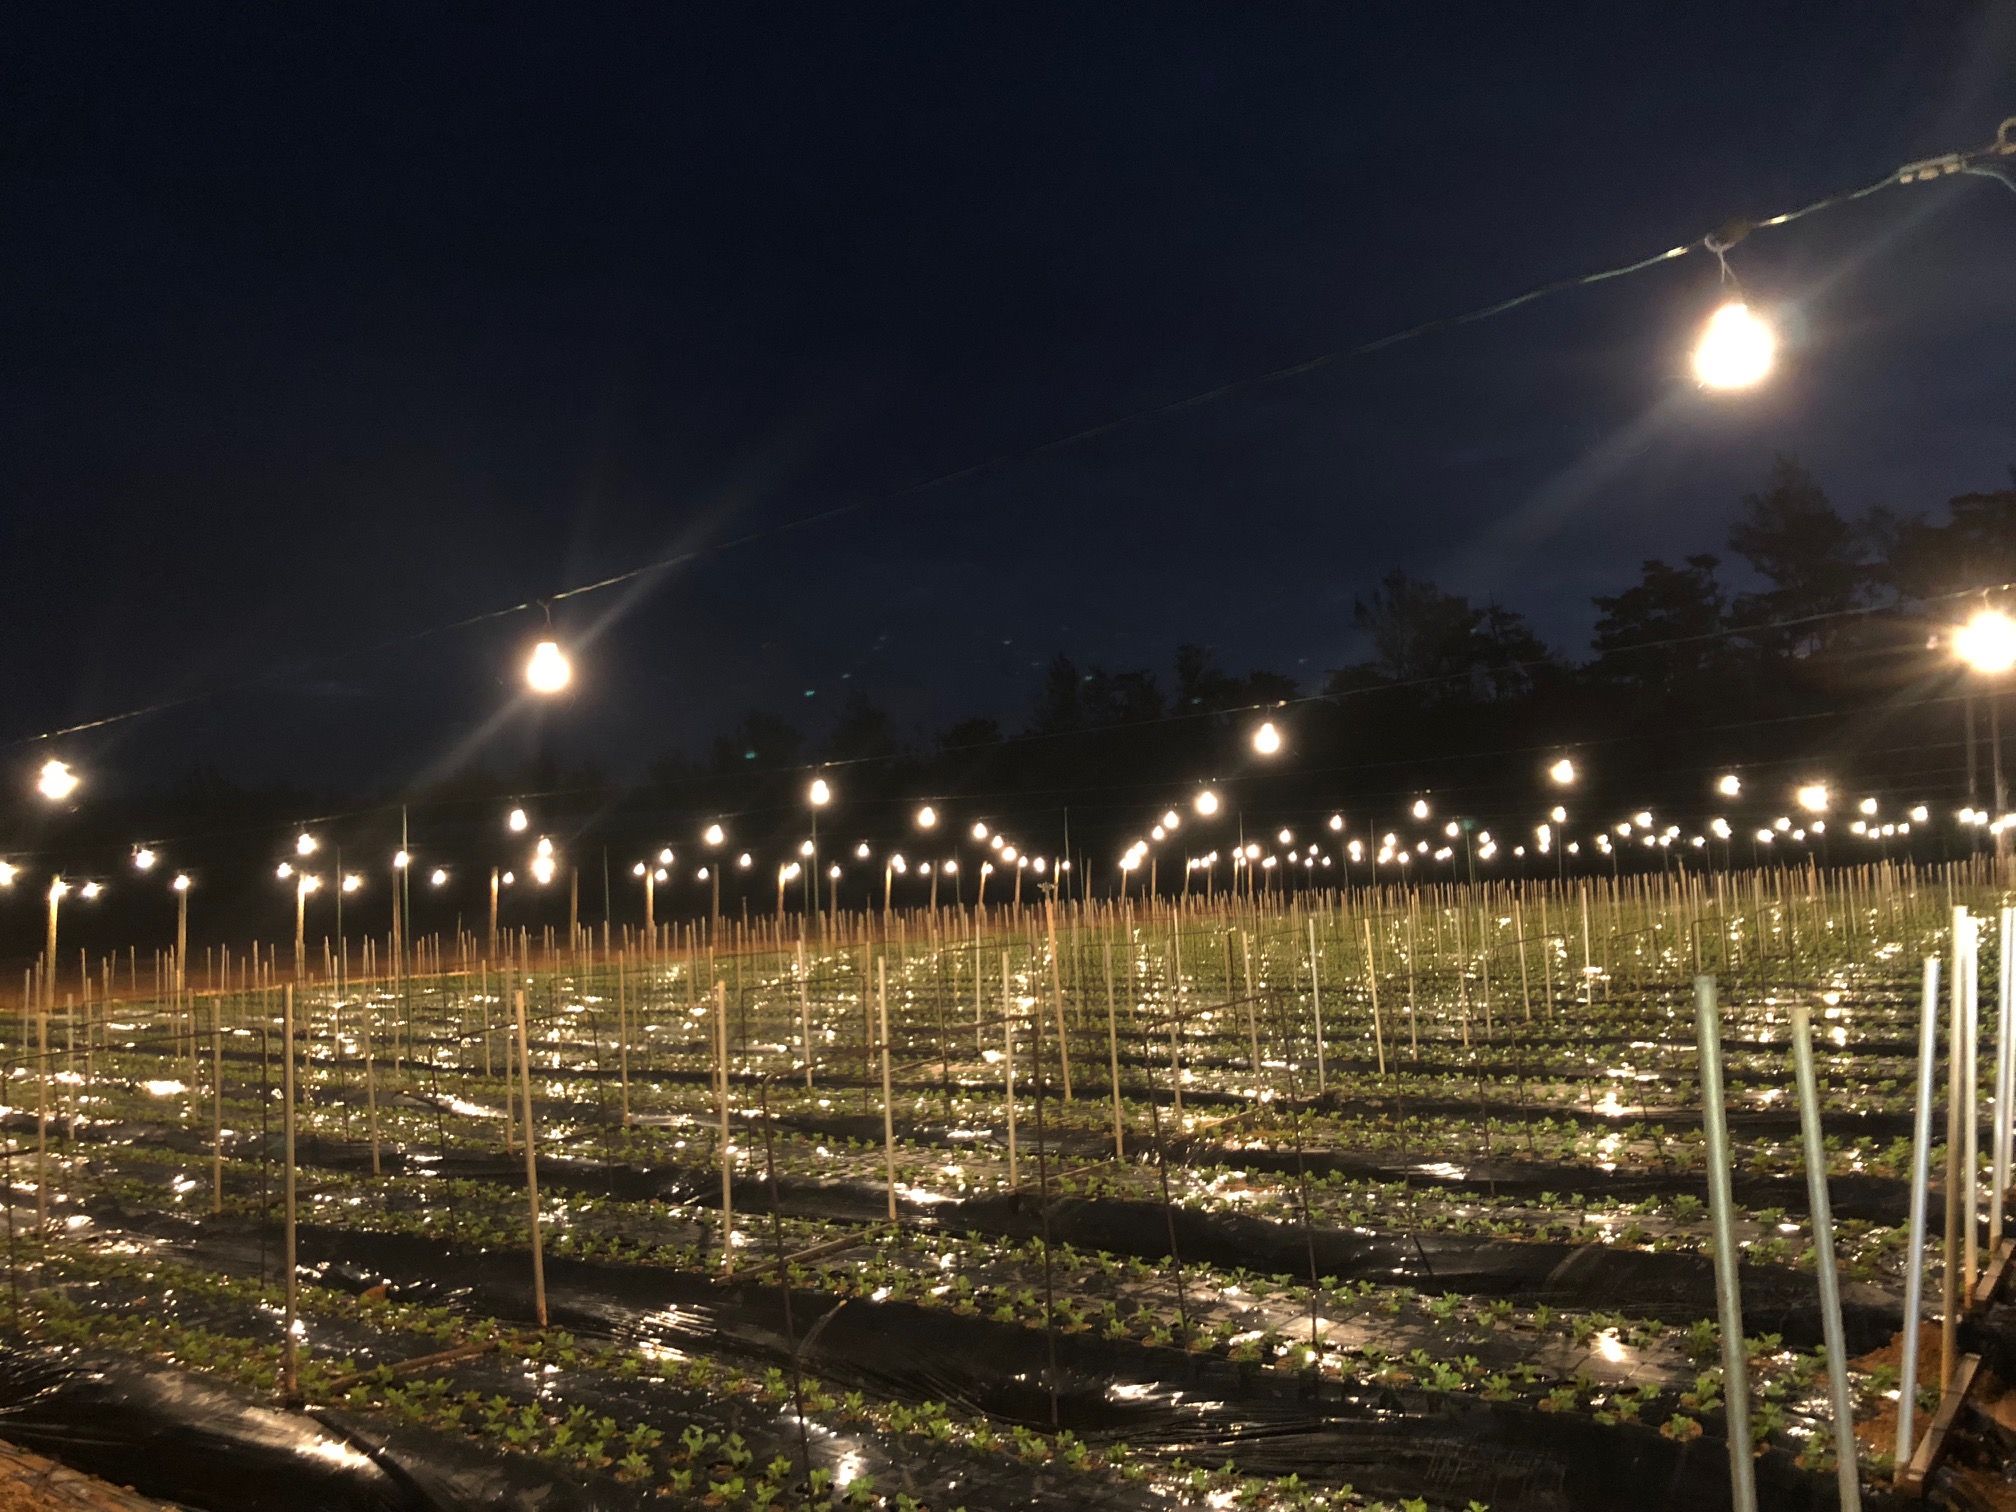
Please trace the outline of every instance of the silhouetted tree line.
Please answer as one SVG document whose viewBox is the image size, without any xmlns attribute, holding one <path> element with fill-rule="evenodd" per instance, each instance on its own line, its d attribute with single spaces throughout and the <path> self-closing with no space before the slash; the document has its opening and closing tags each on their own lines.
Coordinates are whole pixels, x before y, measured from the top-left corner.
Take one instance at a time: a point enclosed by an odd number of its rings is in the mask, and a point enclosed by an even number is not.
<svg viewBox="0 0 2016 1512">
<path fill-rule="evenodd" d="M 1354 604 L 1352 620 L 1369 654 L 1307 688 L 1280 671 L 1227 671 L 1204 646 L 1179 645 L 1169 669 L 1088 667 L 1056 654 L 1023 721 L 963 718 L 929 740 L 908 737 L 888 712 L 858 693 L 820 742 L 771 712 L 751 710 L 703 755 L 668 751 L 627 789 L 593 769 L 470 770 L 415 794 L 382 793 L 363 803 L 281 787 L 251 791 L 207 772 L 161 792 L 105 794 L 37 841 L 116 852 L 137 835 L 194 835 L 175 862 L 236 870 L 273 849 L 275 831 L 306 814 L 369 810 L 325 827 L 328 839 L 383 872 L 405 802 L 421 835 L 416 851 L 462 863 L 451 912 L 480 929 L 484 906 L 467 871 L 509 865 L 522 846 L 502 835 L 497 817 L 507 797 L 538 793 L 539 826 L 562 841 L 579 876 L 581 917 L 601 918 L 605 889 L 619 916 L 638 912 L 631 864 L 661 843 L 676 846 L 686 869 L 705 858 L 695 837 L 716 816 L 761 862 L 731 876 L 730 898 L 774 908 L 775 864 L 806 835 L 808 769 L 823 765 L 840 798 L 823 818 L 825 857 L 849 861 L 855 841 L 943 853 L 978 817 L 1036 850 L 1086 857 L 1095 886 L 1110 886 L 1119 849 L 1208 781 L 1225 796 L 1225 817 L 1201 835 L 1195 823 L 1165 850 L 1178 880 L 1182 855 L 1343 812 L 1353 835 L 1410 829 L 1405 807 L 1426 792 L 1438 812 L 1500 831 L 1507 852 L 1556 801 L 1570 808 L 1569 834 L 1586 835 L 1644 806 L 1692 829 L 1718 811 L 1748 830 L 1786 808 L 1795 783 L 1820 778 L 1885 804 L 1990 802 L 1989 709 L 1939 642 L 1976 602 L 1963 596 L 2016 580 L 2016 486 L 1953 498 L 1936 519 L 1874 510 L 1850 520 L 1794 458 L 1780 457 L 1729 529 L 1725 547 L 1759 586 L 1735 589 L 1716 554 L 1643 561 L 1636 581 L 1598 597 L 1589 655 L 1572 659 L 1547 646 L 1517 610 L 1470 600 L 1396 568 Z M 1282 729 L 1286 749 L 1271 761 L 1254 753 L 1249 735 L 1264 717 Z M 1567 753 L 1584 774 L 1567 792 L 1549 787 L 1546 766 Z M 1710 794 L 1713 774 L 1741 770 L 1746 794 L 1733 806 Z M 282 915 L 286 903 L 253 872 L 243 901 Z M 946 829 L 925 838 L 911 816 L 927 800 L 946 814 Z M 452 928 L 449 905 L 418 889 L 427 928 Z M 1915 843 L 1928 856 L 1957 843 L 1944 824 Z M 360 896 L 356 913 L 386 912 L 388 888 Z M 850 874 L 846 888 L 879 895 L 879 861 L 871 885 Z M 1858 855 L 1836 824 L 1833 859 Z M 539 905 L 565 918 L 561 888 Z M 666 909 L 696 906 L 672 892 Z"/>
</svg>

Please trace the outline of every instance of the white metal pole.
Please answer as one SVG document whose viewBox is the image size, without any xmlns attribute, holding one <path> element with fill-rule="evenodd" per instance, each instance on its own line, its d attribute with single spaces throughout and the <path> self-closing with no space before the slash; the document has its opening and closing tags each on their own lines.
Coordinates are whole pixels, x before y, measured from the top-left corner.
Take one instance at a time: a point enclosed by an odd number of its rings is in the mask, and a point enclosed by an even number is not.
<svg viewBox="0 0 2016 1512">
<path fill-rule="evenodd" d="M 1915 1442 L 1913 1431 L 1917 1390 L 1927 1222 L 1929 1166 L 1935 1084 L 1940 960 L 1934 955 L 1924 960 L 1919 1059 L 1910 1190 L 1909 1236 L 1906 1252 L 1906 1298 L 1904 1307 L 1897 1438 L 1893 1452 L 1896 1475 L 1901 1478 L 1910 1461 Z"/>
<path fill-rule="evenodd" d="M 1705 974 L 1696 978 L 1696 1014 L 1708 1179 L 1715 1248 L 1714 1262 L 1724 1375 L 1724 1391 L 1733 1512 L 1757 1512 L 1747 1379 L 1747 1356 L 1742 1321 L 1737 1247 L 1734 1232 L 1730 1157 L 1722 1076 L 1719 1015 L 1714 977 Z"/>
<path fill-rule="evenodd" d="M 1861 1512 L 1860 1480 L 1854 1427 L 1854 1401 L 1847 1376 L 1847 1359 L 1827 1176 L 1827 1160 L 1822 1133 L 1821 1110 L 1813 1054 L 1809 1007 L 1797 1003 L 1790 1009 L 1794 1060 L 1822 1322 L 1834 1419 L 1840 1512 Z"/>
</svg>

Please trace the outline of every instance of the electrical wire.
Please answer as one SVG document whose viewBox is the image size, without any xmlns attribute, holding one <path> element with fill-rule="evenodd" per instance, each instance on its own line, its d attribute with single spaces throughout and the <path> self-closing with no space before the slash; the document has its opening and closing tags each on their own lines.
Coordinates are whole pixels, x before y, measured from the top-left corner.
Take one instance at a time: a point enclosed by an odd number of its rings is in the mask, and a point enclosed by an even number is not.
<svg viewBox="0 0 2016 1512">
<path fill-rule="evenodd" d="M 1993 142 L 1907 164 L 1860 188 L 1828 194 L 1805 205 L 1752 222 L 1735 220 L 1693 241 L 1608 268 L 1567 276 L 1471 310 L 1430 319 L 1364 342 L 1133 411 L 1033 446 L 1009 451 L 893 489 L 837 504 L 719 541 L 642 563 L 596 579 L 358 647 L 348 648 L 235 682 L 71 725 L 1 741 L 0 750 L 46 742 L 185 707 L 343 661 L 539 610 L 550 616 L 550 605 L 604 591 L 868 510 L 896 504 L 982 477 L 1005 467 L 1071 449 L 1150 420 L 1179 414 L 1242 392 L 1303 377 L 1341 363 L 1376 354 L 1411 341 L 1488 320 L 1548 297 L 1639 273 L 1701 251 L 1711 251 L 1727 270 L 1726 251 L 1754 230 L 1782 227 L 1824 210 L 1863 200 L 1891 187 L 1932 181 L 1962 173 L 1998 178 L 2016 192 L 2016 184 L 1992 158 L 2016 156 L 2016 116 L 2003 120 Z"/>
</svg>

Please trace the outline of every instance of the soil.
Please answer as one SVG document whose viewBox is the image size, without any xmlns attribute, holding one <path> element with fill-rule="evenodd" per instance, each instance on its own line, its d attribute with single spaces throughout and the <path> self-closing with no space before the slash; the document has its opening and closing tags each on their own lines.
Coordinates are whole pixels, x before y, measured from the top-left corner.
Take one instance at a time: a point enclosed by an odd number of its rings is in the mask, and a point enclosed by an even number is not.
<svg viewBox="0 0 2016 1512">
<path fill-rule="evenodd" d="M 11 1444 L 0 1440 L 0 1512 L 166 1512 L 167 1504 L 148 1499 L 93 1477 L 81 1474 Z"/>
</svg>

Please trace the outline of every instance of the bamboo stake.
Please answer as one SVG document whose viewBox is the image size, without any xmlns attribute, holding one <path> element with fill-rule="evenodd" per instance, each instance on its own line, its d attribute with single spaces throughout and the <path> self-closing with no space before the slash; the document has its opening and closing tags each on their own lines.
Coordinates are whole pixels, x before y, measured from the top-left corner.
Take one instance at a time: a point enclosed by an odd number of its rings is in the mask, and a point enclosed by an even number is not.
<svg viewBox="0 0 2016 1512">
<path fill-rule="evenodd" d="M 298 1222 L 296 1155 L 295 1031 L 295 987 L 290 983 L 283 988 L 283 1072 L 284 1214 L 285 1318 L 282 1381 L 283 1400 L 291 1404 L 299 1401 L 297 1320 L 298 1298 L 298 1271 L 297 1256 Z"/>
<path fill-rule="evenodd" d="M 1109 1043 L 1109 1070 L 1115 1158 L 1124 1161 L 1125 1157 L 1120 1078 L 1117 1043 L 1117 1014 L 1112 967 L 1111 937 L 1102 940 L 1104 963 Z"/>
<path fill-rule="evenodd" d="M 524 990 L 515 993 L 515 1014 L 519 1049 L 520 1083 L 523 1098 L 524 1144 L 529 1214 L 529 1232 L 533 1274 L 535 1310 L 538 1328 L 549 1326 L 543 1260 L 543 1248 L 536 1166 L 536 1144 L 529 1051 L 529 1033 Z"/>
<path fill-rule="evenodd" d="M 719 1155 L 721 1182 L 721 1236 L 724 1274 L 732 1276 L 734 1270 L 732 1185 L 733 1165 L 730 1122 L 731 1106 L 728 1052 L 727 1008 L 725 982 L 717 979 L 714 990 L 713 1032 L 717 1075 L 719 1118 Z"/>
<path fill-rule="evenodd" d="M 1320 973 L 1315 920 L 1311 918 L 1308 923 L 1310 950 L 1311 988 L 1317 1070 L 1317 1094 L 1322 1097 L 1326 1088 L 1325 1049 L 1320 994 Z"/>
<path fill-rule="evenodd" d="M 1371 921 L 1368 917 L 1363 922 L 1366 945 L 1367 970 L 1371 1001 L 1371 1013 L 1375 1042 L 1378 1073 L 1382 1079 L 1386 1073 L 1383 1043 L 1383 1036 L 1378 995 L 1378 983 L 1373 944 Z"/>
<path fill-rule="evenodd" d="M 897 1219 L 891 1054 L 887 994 L 887 956 L 877 957 L 878 1020 L 881 1054 L 881 1070 L 885 1142 L 885 1166 L 888 1220 L 893 1224 Z"/>
<path fill-rule="evenodd" d="M 1005 1102 L 1006 1109 L 1009 1174 L 1009 1184 L 1011 1191 L 1019 1186 L 1013 1034 L 1013 1005 L 1010 984 L 1009 954 L 1005 949 L 1002 953 L 1002 982 Z"/>
</svg>

